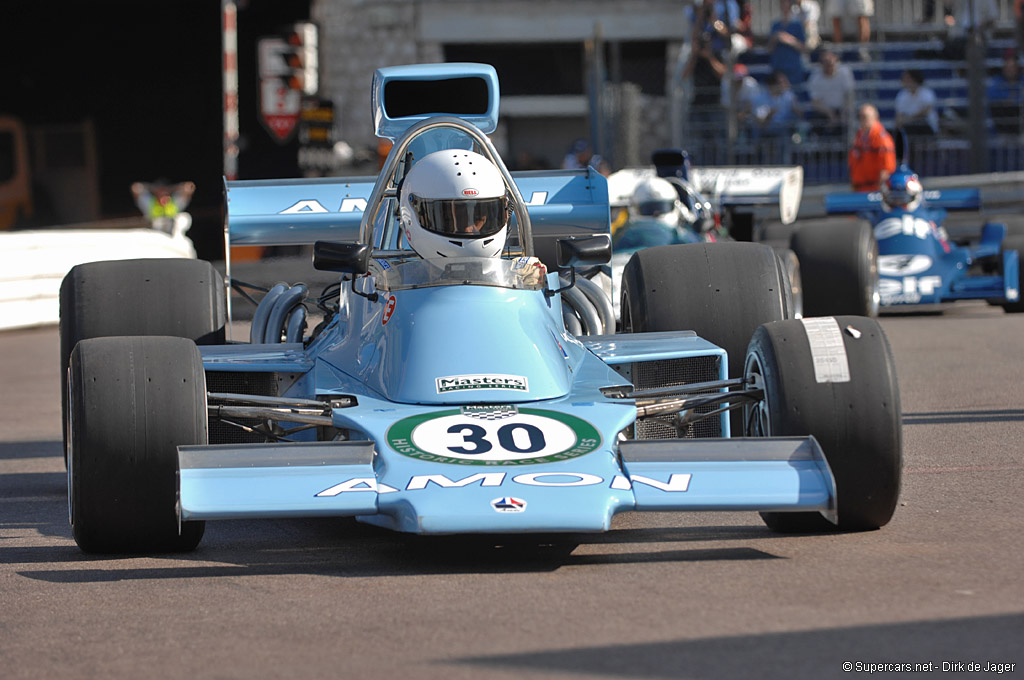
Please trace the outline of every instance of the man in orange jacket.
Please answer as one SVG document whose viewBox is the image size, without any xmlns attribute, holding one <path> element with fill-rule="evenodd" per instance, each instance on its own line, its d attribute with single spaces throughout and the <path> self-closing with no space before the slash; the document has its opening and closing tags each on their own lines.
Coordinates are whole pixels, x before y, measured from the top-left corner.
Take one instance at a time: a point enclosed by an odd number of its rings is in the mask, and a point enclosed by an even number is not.
<svg viewBox="0 0 1024 680">
<path fill-rule="evenodd" d="M 895 144 L 892 137 L 880 122 L 877 108 L 869 104 L 863 104 L 858 111 L 859 128 L 849 154 L 848 164 L 853 191 L 864 192 L 879 190 L 882 180 L 896 170 Z"/>
</svg>

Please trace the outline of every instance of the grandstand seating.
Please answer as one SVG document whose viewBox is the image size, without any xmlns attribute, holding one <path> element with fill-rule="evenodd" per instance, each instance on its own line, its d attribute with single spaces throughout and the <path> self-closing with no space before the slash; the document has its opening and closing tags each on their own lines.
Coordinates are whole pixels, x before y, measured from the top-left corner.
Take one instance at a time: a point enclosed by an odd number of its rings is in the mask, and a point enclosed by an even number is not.
<svg viewBox="0 0 1024 680">
<path fill-rule="evenodd" d="M 902 74 L 908 68 L 920 69 L 925 78 L 925 85 L 935 91 L 939 103 L 940 133 L 935 139 L 911 145 L 912 160 L 922 174 L 934 176 L 967 173 L 971 164 L 967 125 L 970 103 L 965 61 L 949 58 L 939 35 L 932 30 L 925 31 L 918 27 L 888 27 L 879 39 L 865 45 L 857 43 L 823 44 L 833 49 L 853 72 L 855 79 L 855 102 L 871 102 L 878 108 L 883 125 L 892 126 L 895 116 L 894 106 Z M 723 145 L 705 141 L 690 152 L 699 163 L 703 146 L 704 162 L 765 163 L 799 163 L 805 166 L 805 179 L 809 184 L 847 181 L 846 156 L 850 134 L 842 139 L 823 140 L 809 134 L 805 123 L 791 141 L 784 140 L 784 149 L 773 148 L 771 143 L 736 145 L 729 158 L 723 158 Z M 992 140 L 988 161 L 990 172 L 1024 170 L 1024 137 L 999 135 L 988 120 L 989 133 Z M 1000 71 L 1003 51 L 1015 45 L 1009 30 L 1005 30 L 985 44 L 985 66 L 989 77 Z M 769 55 L 763 48 L 753 47 L 738 58 L 763 86 L 770 75 Z M 803 87 L 795 87 L 794 92 L 806 106 L 809 98 Z"/>
</svg>

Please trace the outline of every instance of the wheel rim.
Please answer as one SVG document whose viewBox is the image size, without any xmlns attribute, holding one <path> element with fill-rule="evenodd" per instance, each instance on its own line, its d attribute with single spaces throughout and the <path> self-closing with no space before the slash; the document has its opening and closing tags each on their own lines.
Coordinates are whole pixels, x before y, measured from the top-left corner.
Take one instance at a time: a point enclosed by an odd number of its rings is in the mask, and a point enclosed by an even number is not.
<svg viewBox="0 0 1024 680">
<path fill-rule="evenodd" d="M 880 286 L 877 265 L 877 247 L 868 249 L 868 271 L 867 304 L 866 308 L 868 311 L 867 316 L 874 317 L 878 315 L 880 303 Z"/>
<path fill-rule="evenodd" d="M 767 392 L 765 390 L 764 369 L 760 357 L 756 354 L 750 354 L 746 357 L 744 369 L 744 378 L 749 387 L 762 390 L 763 394 L 762 399 L 755 403 L 746 405 L 743 407 L 744 429 L 743 436 L 760 437 L 766 437 L 771 436 L 770 418 L 770 406 Z"/>
<path fill-rule="evenodd" d="M 620 317 L 623 333 L 633 333 L 633 325 L 631 308 L 628 302 L 628 298 L 624 293 L 620 305 Z"/>
<path fill-rule="evenodd" d="M 70 400 L 73 386 L 72 382 L 70 366 L 68 367 L 66 377 L 66 381 L 69 397 L 69 402 L 66 411 L 65 421 L 66 429 L 66 447 L 65 452 L 67 464 L 68 508 L 68 516 L 69 524 L 74 527 L 74 495 L 73 472 L 73 458 L 72 451 L 74 446 L 73 431 L 73 415 Z"/>
<path fill-rule="evenodd" d="M 792 302 L 792 311 L 791 318 L 799 319 L 803 317 L 803 300 L 802 281 L 799 275 L 799 264 L 797 263 L 794 268 L 789 268 L 789 272 Z"/>
</svg>

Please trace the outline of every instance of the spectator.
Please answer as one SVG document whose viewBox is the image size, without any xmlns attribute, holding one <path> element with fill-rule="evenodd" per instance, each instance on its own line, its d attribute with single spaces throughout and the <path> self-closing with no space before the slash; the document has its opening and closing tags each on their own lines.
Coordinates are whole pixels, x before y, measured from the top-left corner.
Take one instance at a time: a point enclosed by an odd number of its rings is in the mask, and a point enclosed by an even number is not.
<svg viewBox="0 0 1024 680">
<path fill-rule="evenodd" d="M 739 51 L 745 51 L 754 45 L 754 39 L 752 21 L 752 8 L 750 0 L 743 0 L 740 9 L 740 16 L 739 25 L 733 39 L 734 47 L 739 43 L 735 36 L 741 37 L 743 48 Z"/>
<path fill-rule="evenodd" d="M 826 50 L 821 55 L 818 66 L 812 73 L 808 82 L 808 90 L 811 106 L 808 117 L 813 126 L 814 131 L 823 136 L 842 136 L 846 126 L 851 117 L 855 83 L 853 72 L 848 66 L 840 63 L 837 54 L 831 50 Z"/>
<path fill-rule="evenodd" d="M 763 91 L 755 110 L 755 119 L 759 137 L 789 137 L 794 131 L 797 123 L 802 114 L 801 108 L 787 77 L 782 71 L 774 71 L 769 78 L 767 91 Z"/>
<path fill-rule="evenodd" d="M 835 43 L 843 43 L 843 20 L 856 18 L 857 26 L 857 40 L 862 43 L 866 43 L 870 41 L 871 18 L 874 14 L 874 0 L 828 0 L 826 7 L 826 13 L 832 18 L 833 38 Z"/>
<path fill-rule="evenodd" d="M 924 0 L 922 21 L 921 24 L 929 24 L 933 23 L 936 17 L 937 0 Z M 947 27 L 951 27 L 955 24 L 953 9 L 953 0 L 942 0 L 943 9 L 944 23 Z"/>
<path fill-rule="evenodd" d="M 873 105 L 865 104 L 858 109 L 858 118 L 859 128 L 849 153 L 848 162 L 852 187 L 854 191 L 863 192 L 879 190 L 882 180 L 895 171 L 896 165 L 895 143 L 892 137 L 880 122 L 878 111 Z"/>
<path fill-rule="evenodd" d="M 722 82 L 720 103 L 724 110 L 729 111 L 735 101 L 734 115 L 739 123 L 738 130 L 746 129 L 753 113 L 754 106 L 758 103 L 761 96 L 761 88 L 756 79 L 750 75 L 748 67 L 743 64 L 735 64 L 731 78 Z"/>
<path fill-rule="evenodd" d="M 565 158 L 562 165 L 563 169 L 582 169 L 588 166 L 592 167 L 597 170 L 602 174 L 606 176 L 610 173 L 610 166 L 601 156 L 594 154 L 588 141 L 582 138 L 577 138 L 572 144 L 568 153 Z"/>
<path fill-rule="evenodd" d="M 992 78 L 987 89 L 987 96 L 990 114 L 995 131 L 1002 134 L 1019 135 L 1022 129 L 1022 109 L 1024 109 L 1024 77 L 1015 51 L 1011 48 L 1004 51 L 1002 68 L 999 74 Z"/>
<path fill-rule="evenodd" d="M 914 69 L 906 69 L 903 74 L 901 80 L 902 88 L 898 93 L 895 100 L 896 126 L 904 129 L 909 136 L 923 136 L 932 137 L 938 133 L 939 125 L 939 120 L 936 95 L 932 89 L 924 85 L 924 77 L 920 70 Z"/>
<path fill-rule="evenodd" d="M 770 61 L 773 71 L 780 71 L 786 75 L 791 85 L 801 86 L 806 78 L 806 70 L 803 59 L 806 48 L 805 42 L 806 38 L 804 25 L 801 19 L 792 13 L 793 5 L 792 0 L 780 0 L 781 17 L 772 23 L 767 48 L 770 53 Z"/>
<path fill-rule="evenodd" d="M 821 41 L 819 23 L 821 15 L 821 8 L 818 0 L 799 0 L 794 3 L 793 13 L 803 22 L 806 37 L 805 44 L 808 51 L 813 53 L 819 46 Z"/>
<path fill-rule="evenodd" d="M 722 54 L 728 43 L 715 37 L 718 35 L 715 25 L 724 23 L 716 17 L 715 0 L 705 0 L 702 4 L 696 7 L 693 26 L 692 50 L 683 72 L 683 78 L 692 79 L 694 90 L 691 102 L 691 121 L 699 135 L 721 119 L 720 98 L 721 84 L 727 69 Z M 722 48 L 716 49 L 716 44 Z"/>
<path fill-rule="evenodd" d="M 1013 9 L 1016 39 L 1018 52 L 1024 53 L 1024 0 L 1014 0 Z"/>
<path fill-rule="evenodd" d="M 991 32 L 999 18 L 1000 14 L 996 0 L 960 0 L 960 10 L 957 15 L 956 24 L 966 31 L 972 28 L 977 28 L 987 35 Z"/>
<path fill-rule="evenodd" d="M 962 60 L 966 58 L 966 49 L 969 37 L 974 29 L 981 31 L 983 41 L 987 42 L 995 25 L 999 18 L 999 9 L 995 0 L 959 0 L 960 5 L 956 15 L 956 20 L 953 28 L 946 39 L 942 52 L 942 58 L 949 60 Z"/>
<path fill-rule="evenodd" d="M 692 44 L 696 44 L 698 35 L 704 35 L 715 53 L 720 56 L 740 45 L 747 46 L 742 36 L 743 27 L 742 10 L 737 0 L 698 0 L 686 8 L 686 15 L 691 24 L 693 35 Z M 738 34 L 738 39 L 734 40 L 734 34 Z"/>
</svg>

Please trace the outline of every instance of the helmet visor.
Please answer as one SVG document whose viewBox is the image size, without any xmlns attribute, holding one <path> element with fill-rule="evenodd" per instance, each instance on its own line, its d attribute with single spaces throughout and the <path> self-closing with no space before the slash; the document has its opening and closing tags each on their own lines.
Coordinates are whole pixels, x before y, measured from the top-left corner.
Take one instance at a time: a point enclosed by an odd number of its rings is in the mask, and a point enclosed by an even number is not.
<svg viewBox="0 0 1024 680">
<path fill-rule="evenodd" d="M 492 236 L 506 226 L 508 202 L 507 196 L 492 198 L 470 199 L 425 199 L 412 194 L 408 199 L 422 227 L 427 230 L 440 235 L 462 238 L 480 238 Z"/>
<path fill-rule="evenodd" d="M 639 203 L 637 208 L 640 215 L 654 217 L 672 212 L 675 206 L 675 202 L 670 199 L 654 199 Z"/>
<path fill-rule="evenodd" d="M 909 204 L 912 200 L 909 194 L 904 190 L 890 190 L 884 197 L 888 205 L 894 207 L 903 207 Z"/>
</svg>

